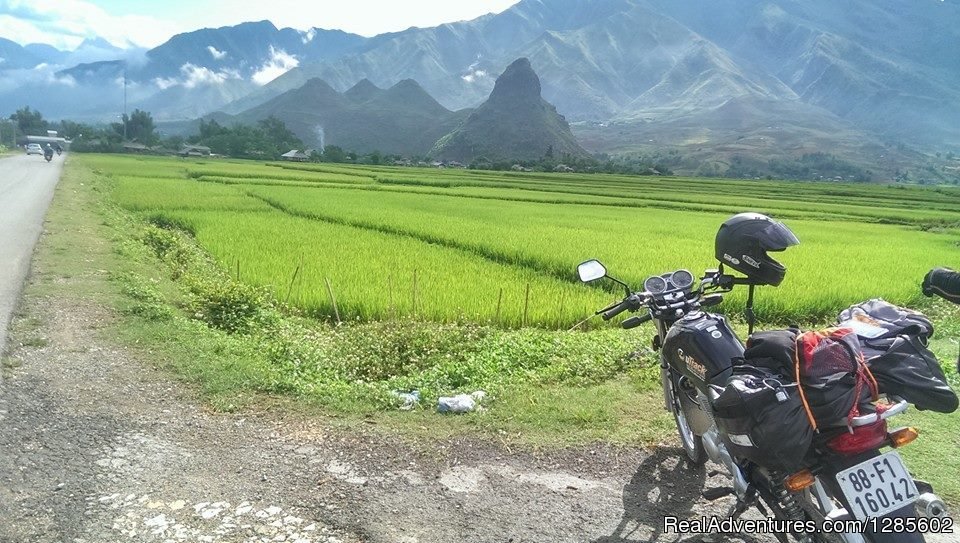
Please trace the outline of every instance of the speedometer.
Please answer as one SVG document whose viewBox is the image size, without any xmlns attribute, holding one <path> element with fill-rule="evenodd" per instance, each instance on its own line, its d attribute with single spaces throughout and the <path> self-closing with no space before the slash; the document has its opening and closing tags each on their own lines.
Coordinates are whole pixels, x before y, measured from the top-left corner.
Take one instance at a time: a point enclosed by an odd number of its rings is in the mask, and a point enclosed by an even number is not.
<svg viewBox="0 0 960 543">
<path fill-rule="evenodd" d="M 667 287 L 667 283 L 665 279 L 659 276 L 652 276 L 644 281 L 644 287 L 646 291 L 652 294 L 657 294 L 663 292 Z"/>
<path fill-rule="evenodd" d="M 673 273 L 671 279 L 675 287 L 681 289 L 686 289 L 693 285 L 694 277 L 688 270 L 680 270 Z"/>
</svg>

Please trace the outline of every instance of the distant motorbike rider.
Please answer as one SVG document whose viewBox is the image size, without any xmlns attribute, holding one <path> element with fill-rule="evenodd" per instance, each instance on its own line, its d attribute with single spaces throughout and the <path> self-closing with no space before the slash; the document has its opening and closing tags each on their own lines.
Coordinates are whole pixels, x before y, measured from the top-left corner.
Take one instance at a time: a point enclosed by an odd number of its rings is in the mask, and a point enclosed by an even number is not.
<svg viewBox="0 0 960 543">
<path fill-rule="evenodd" d="M 44 156 L 48 161 L 53 158 L 54 150 L 49 143 L 47 143 L 44 148 Z"/>
<path fill-rule="evenodd" d="M 55 150 L 58 156 L 62 154 L 63 150 L 62 146 L 58 143 L 56 143 L 54 147 Z"/>
</svg>

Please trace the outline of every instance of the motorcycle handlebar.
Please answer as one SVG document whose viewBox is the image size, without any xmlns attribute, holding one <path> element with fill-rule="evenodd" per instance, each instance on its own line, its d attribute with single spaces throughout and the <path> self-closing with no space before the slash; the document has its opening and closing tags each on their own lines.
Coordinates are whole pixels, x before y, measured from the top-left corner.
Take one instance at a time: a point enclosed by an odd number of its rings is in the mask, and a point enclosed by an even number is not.
<svg viewBox="0 0 960 543">
<path fill-rule="evenodd" d="M 651 314 L 648 313 L 643 315 L 631 317 L 622 322 L 620 326 L 624 329 L 629 329 L 634 328 L 643 324 L 649 321 L 653 318 Z"/>
<path fill-rule="evenodd" d="M 643 302 L 643 300 L 639 294 L 631 294 L 619 303 L 607 309 L 601 310 L 603 320 L 610 320 L 624 311 L 628 310 L 636 310 L 640 308 Z"/>
</svg>

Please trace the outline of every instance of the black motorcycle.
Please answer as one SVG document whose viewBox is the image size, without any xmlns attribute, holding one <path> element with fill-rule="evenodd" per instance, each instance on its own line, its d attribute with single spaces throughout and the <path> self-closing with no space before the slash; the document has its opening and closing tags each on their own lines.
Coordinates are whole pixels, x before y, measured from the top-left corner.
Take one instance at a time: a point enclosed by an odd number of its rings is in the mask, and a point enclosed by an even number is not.
<svg viewBox="0 0 960 543">
<path fill-rule="evenodd" d="M 53 157 L 54 151 L 51 147 L 48 147 L 44 149 L 44 159 L 48 162 L 52 161 Z"/>
<path fill-rule="evenodd" d="M 588 283 L 606 277 L 625 288 L 625 298 L 595 313 L 607 321 L 626 311 L 641 313 L 621 321 L 624 329 L 634 328 L 652 320 L 657 328 L 652 347 L 659 352 L 665 408 L 673 415 L 685 455 L 691 464 L 702 464 L 708 459 L 727 468 L 733 486 L 706 490 L 703 497 L 713 500 L 732 495 L 736 498 L 728 516 L 735 520 L 753 506 L 789 528 L 776 535 L 781 542 L 788 543 L 788 533 L 797 541 L 811 543 L 924 542 L 922 532 L 949 529 L 952 525 L 944 504 L 927 484 L 913 479 L 897 451 L 881 452 L 882 447 L 906 445 L 918 435 L 911 427 L 888 432 L 886 421 L 908 409 L 908 402 L 888 394 L 888 404 L 874 411 L 821 430 L 807 453 L 801 468 L 789 474 L 761 462 L 733 454 L 727 444 L 739 437 L 726 435 L 716 423 L 714 405 L 734 371 L 735 361 L 744 359 L 744 345 L 721 315 L 704 310 L 721 302 L 725 293 L 742 286 L 748 287 L 747 318 L 752 335 L 754 288 L 759 285 L 780 285 L 786 269 L 767 254 L 800 243 L 784 225 L 759 214 L 740 214 L 725 222 L 717 236 L 717 257 L 722 263 L 718 269 L 707 270 L 699 281 L 686 269 L 647 278 L 641 292 L 610 276 L 598 260 L 585 261 L 577 268 L 581 280 Z M 740 277 L 725 273 L 724 263 L 747 276 Z"/>
</svg>

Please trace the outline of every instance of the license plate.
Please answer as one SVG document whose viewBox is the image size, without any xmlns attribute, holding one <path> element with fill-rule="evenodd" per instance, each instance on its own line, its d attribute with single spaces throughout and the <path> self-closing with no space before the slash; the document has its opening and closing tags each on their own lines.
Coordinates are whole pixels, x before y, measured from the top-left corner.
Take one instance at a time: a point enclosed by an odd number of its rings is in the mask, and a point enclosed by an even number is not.
<svg viewBox="0 0 960 543">
<path fill-rule="evenodd" d="M 869 517 L 879 517 L 904 506 L 915 502 L 919 494 L 915 484 L 898 453 L 891 451 L 839 472 L 836 477 L 843 493 L 850 505 L 851 512 L 858 520 L 865 520 Z"/>
</svg>

